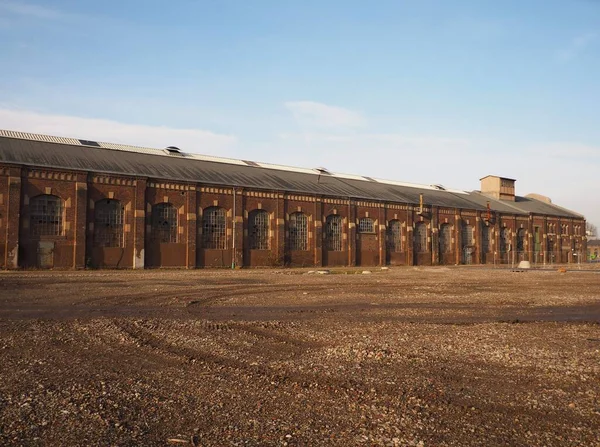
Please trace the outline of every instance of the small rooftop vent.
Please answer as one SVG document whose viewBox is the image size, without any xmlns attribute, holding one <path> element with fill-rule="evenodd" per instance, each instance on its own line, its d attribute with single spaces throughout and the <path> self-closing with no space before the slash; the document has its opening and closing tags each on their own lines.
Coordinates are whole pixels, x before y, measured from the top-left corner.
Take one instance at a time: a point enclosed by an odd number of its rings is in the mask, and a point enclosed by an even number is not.
<svg viewBox="0 0 600 447">
<path fill-rule="evenodd" d="M 320 174 L 324 174 L 331 175 L 327 168 L 323 167 L 318 167 L 313 169 L 318 172 Z"/>
<path fill-rule="evenodd" d="M 434 185 L 429 185 L 438 190 L 440 190 L 445 191 L 446 189 L 443 185 L 439 184 L 432 184 Z"/>
<path fill-rule="evenodd" d="M 172 155 L 181 155 L 181 151 L 178 147 L 172 146 L 170 146 L 164 149 L 167 154 Z"/>
<path fill-rule="evenodd" d="M 82 145 L 89 146 L 97 147 L 101 147 L 99 143 L 95 141 L 88 140 L 84 140 L 80 139 L 79 141 Z"/>
</svg>

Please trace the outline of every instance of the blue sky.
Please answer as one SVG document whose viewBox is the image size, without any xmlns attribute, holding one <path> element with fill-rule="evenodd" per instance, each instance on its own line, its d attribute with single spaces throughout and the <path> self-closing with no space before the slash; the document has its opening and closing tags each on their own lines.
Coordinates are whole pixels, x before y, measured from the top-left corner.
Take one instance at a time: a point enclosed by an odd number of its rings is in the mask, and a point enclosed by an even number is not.
<svg viewBox="0 0 600 447">
<path fill-rule="evenodd" d="M 582 213 L 600 227 L 600 110 L 600 0 L 451 1 L 221 1 L 50 1 L 28 2 L 0 0 L 0 127 L 29 131 L 158 147 L 174 144 L 188 151 L 309 167 L 324 166 L 331 170 L 420 183 L 438 183 L 467 190 L 478 189 L 480 176 L 495 174 L 517 178 L 517 194 L 536 192 L 550 196 L 554 202 Z"/>
</svg>

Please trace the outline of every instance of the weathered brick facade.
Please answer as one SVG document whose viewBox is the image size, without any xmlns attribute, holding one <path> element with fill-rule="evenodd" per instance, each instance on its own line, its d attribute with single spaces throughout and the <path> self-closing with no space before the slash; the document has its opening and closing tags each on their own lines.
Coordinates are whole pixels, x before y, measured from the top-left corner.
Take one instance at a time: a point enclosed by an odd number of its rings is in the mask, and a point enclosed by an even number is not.
<svg viewBox="0 0 600 447">
<path fill-rule="evenodd" d="M 585 219 L 576 217 L 538 214 L 510 213 L 495 210 L 469 209 L 429 205 L 425 194 L 424 205 L 273 190 L 234 185 L 227 186 L 198 182 L 185 182 L 134 175 L 111 174 L 93 171 L 71 170 L 0 162 L 0 267 L 5 269 L 24 268 L 49 268 L 72 269 L 91 268 L 226 267 L 434 265 L 513 263 L 524 260 L 542 264 L 584 261 L 586 252 Z M 57 196 L 62 204 L 60 222 L 51 222 L 58 230 L 57 234 L 37 234 L 31 229 L 40 222 L 32 222 L 31 200 L 40 196 Z M 119 204 L 117 228 L 119 241 L 114 244 L 99 244 L 97 210 L 105 201 Z M 264 228 L 250 227 L 249 216 L 258 210 L 268 217 Z M 204 219 L 206 210 L 216 210 L 224 216 L 223 228 Z M 207 245 L 205 232 L 218 232 L 224 239 L 218 241 L 218 247 Z M 265 234 L 261 248 L 252 248 L 249 240 L 256 234 Z M 154 215 L 162 204 L 169 204 L 170 215 L 167 219 Z M 339 228 L 326 230 L 329 215 L 342 224 Z M 289 229 L 291 219 L 299 219 L 305 227 Z M 299 249 L 291 249 L 294 236 L 302 239 Z M 328 243 L 326 239 L 335 233 L 339 245 Z M 168 242 L 158 237 L 166 229 L 170 232 Z M 397 229 L 391 232 L 392 221 Z"/>
</svg>

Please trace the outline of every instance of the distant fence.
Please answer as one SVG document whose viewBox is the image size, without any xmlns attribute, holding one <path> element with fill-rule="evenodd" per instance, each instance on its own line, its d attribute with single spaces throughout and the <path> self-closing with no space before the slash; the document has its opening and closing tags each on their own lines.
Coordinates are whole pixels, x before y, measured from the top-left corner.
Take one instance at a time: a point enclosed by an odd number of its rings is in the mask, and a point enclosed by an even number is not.
<svg viewBox="0 0 600 447">
<path fill-rule="evenodd" d="M 576 251 L 556 253 L 555 251 L 536 251 L 531 254 L 525 251 L 509 251 L 511 252 L 490 253 L 486 254 L 486 258 L 488 265 L 493 260 L 493 264 L 513 265 L 517 266 L 522 261 L 528 261 L 533 265 L 548 265 L 572 263 L 578 264 L 588 262 L 587 253 L 580 251 Z"/>
</svg>

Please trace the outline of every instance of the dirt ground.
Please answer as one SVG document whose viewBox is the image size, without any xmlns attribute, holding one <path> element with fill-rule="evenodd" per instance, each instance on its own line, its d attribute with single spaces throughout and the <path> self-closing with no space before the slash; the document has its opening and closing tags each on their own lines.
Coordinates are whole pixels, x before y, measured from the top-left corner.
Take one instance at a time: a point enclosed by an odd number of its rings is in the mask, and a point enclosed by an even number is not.
<svg viewBox="0 0 600 447">
<path fill-rule="evenodd" d="M 89 446 L 187 446 L 321 446 L 600 446 L 600 270 L 558 272 L 554 270 L 521 272 L 477 267 L 404 268 L 382 269 L 334 269 L 327 276 L 303 270 L 0 272 L 0 445 Z"/>
</svg>

